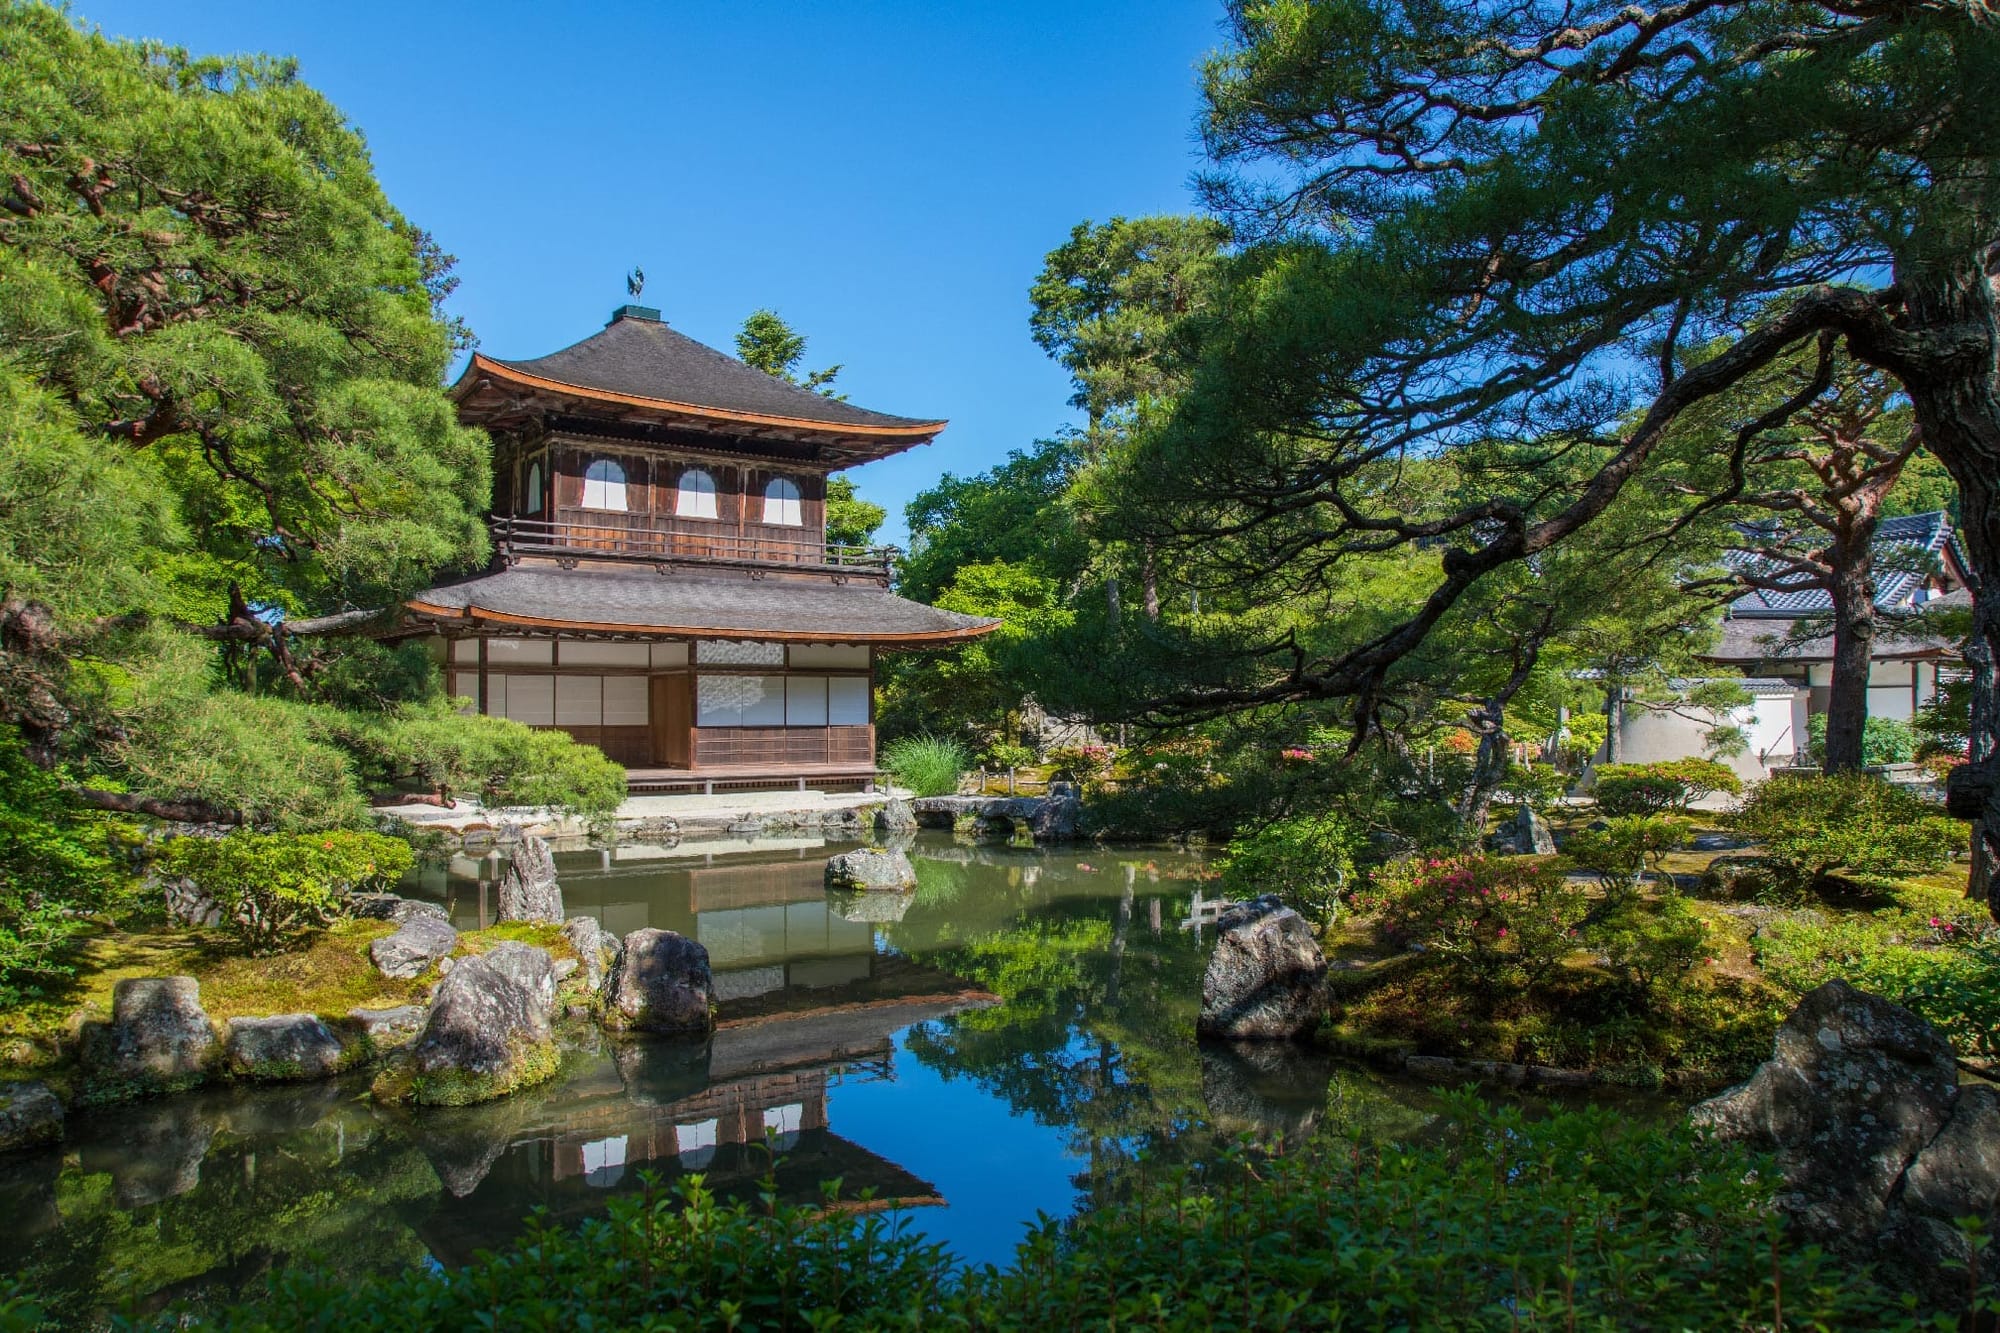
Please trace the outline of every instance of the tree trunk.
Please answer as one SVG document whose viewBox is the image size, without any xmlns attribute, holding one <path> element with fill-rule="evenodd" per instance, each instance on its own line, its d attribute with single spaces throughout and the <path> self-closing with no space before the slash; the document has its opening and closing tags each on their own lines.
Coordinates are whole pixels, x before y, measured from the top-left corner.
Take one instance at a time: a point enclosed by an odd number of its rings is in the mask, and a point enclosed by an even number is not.
<svg viewBox="0 0 2000 1333">
<path fill-rule="evenodd" d="M 1160 613 L 1160 602 L 1153 547 L 1148 543 L 1144 550 L 1142 566 L 1142 607 L 1148 621 L 1157 623 Z"/>
<path fill-rule="evenodd" d="M 1992 665 L 2000 659 L 2000 314 L 1992 281 L 1980 264 L 1969 259 L 1947 274 L 1897 275 L 1909 298 L 1905 325 L 1951 335 L 1948 349 L 1913 365 L 1915 358 L 1899 358 L 1887 339 L 1878 346 L 1850 337 L 1850 343 L 1865 360 L 1873 353 L 1904 383 L 1926 448 L 1943 463 L 1959 486 L 1960 536 L 1968 559 L 1976 648 L 1967 654 L 1974 665 L 1970 757 L 1983 807 L 1979 823 L 1987 857 L 2000 853 L 2000 781 L 1996 781 L 1996 754 L 2000 754 L 2000 682 Z M 2000 920 L 2000 897 L 1987 899 Z"/>
<path fill-rule="evenodd" d="M 1830 561 L 1834 569 L 1830 590 L 1833 606 L 1832 688 L 1827 715 L 1822 765 L 1825 772 L 1854 772 L 1862 768 L 1872 650 L 1876 628 L 1870 544 L 1877 524 L 1872 514 L 1857 521 L 1848 532 L 1836 538 Z"/>
<path fill-rule="evenodd" d="M 1606 721 L 1605 764 L 1615 764 L 1621 762 L 1622 689 L 1614 686 L 1607 689 L 1604 711 Z"/>
<path fill-rule="evenodd" d="M 1476 846 L 1484 836 L 1487 816 L 1507 771 L 1509 741 L 1504 729 L 1504 702 L 1490 701 L 1473 713 L 1470 720 L 1480 734 L 1471 782 L 1461 796 L 1456 809 L 1463 835 L 1470 845 Z"/>
</svg>

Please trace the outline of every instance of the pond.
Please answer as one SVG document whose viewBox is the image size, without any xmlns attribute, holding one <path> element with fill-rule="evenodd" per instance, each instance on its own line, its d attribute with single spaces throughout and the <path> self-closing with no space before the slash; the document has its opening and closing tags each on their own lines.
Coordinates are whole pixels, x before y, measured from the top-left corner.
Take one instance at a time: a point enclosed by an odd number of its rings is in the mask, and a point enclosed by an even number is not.
<svg viewBox="0 0 2000 1333">
<path fill-rule="evenodd" d="M 373 1106 L 363 1080 L 288 1089 L 216 1089 L 73 1118 L 60 1151 L 0 1160 L 0 1214 L 8 1219 L 0 1263 L 79 1326 L 116 1311 L 231 1298 L 274 1268 L 310 1260 L 354 1272 L 457 1262 L 510 1241 L 532 1209 L 578 1221 L 651 1174 L 669 1183 L 697 1171 L 721 1194 L 751 1196 L 769 1174 L 787 1201 L 817 1201 L 823 1180 L 839 1179 L 844 1206 L 891 1209 L 971 1263 L 1004 1262 L 1038 1212 L 1061 1217 L 1113 1179 L 1142 1150 L 1204 1154 L 1221 1134 L 1298 1135 L 1325 1118 L 1401 1131 L 1421 1125 L 1427 1094 L 1303 1050 L 1199 1046 L 1193 1033 L 1206 940 L 1185 924 L 1203 886 L 1199 859 L 1166 849 L 1057 850 L 962 844 L 927 834 L 911 848 L 921 881 L 913 897 L 830 902 L 821 886 L 828 847 L 810 838 L 680 849 L 640 846 L 558 853 L 566 906 L 621 934 L 646 925 L 676 929 L 708 947 L 721 1000 L 720 1025 L 710 1041 L 612 1041 L 579 1024 L 558 1081 L 481 1108 L 399 1111 Z M 426 872 L 412 893 L 443 901 L 462 929 L 489 924 L 498 856 Z"/>
</svg>

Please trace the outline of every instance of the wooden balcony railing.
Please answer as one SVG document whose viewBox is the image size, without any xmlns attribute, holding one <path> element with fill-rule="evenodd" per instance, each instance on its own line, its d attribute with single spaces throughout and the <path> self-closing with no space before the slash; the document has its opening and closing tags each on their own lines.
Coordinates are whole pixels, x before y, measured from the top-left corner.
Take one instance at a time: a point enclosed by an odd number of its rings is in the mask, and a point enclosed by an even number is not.
<svg viewBox="0 0 2000 1333">
<path fill-rule="evenodd" d="M 618 558 L 790 566 L 831 571 L 850 571 L 888 578 L 893 548 L 835 544 L 761 526 L 745 531 L 718 531 L 711 525 L 696 527 L 644 514 L 592 514 L 585 521 L 547 521 L 495 516 L 491 521 L 494 542 L 501 553 L 552 554 Z"/>
</svg>

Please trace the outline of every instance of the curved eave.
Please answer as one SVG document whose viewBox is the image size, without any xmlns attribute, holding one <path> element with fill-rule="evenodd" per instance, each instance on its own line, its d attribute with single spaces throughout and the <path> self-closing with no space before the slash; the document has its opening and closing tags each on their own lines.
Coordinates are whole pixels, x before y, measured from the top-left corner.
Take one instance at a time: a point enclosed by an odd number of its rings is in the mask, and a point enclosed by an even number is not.
<svg viewBox="0 0 2000 1333">
<path fill-rule="evenodd" d="M 462 402 L 477 386 L 482 375 L 523 388 L 568 395 L 609 405 L 637 408 L 731 424 L 921 443 L 937 436 L 949 423 L 945 421 L 914 422 L 906 425 L 887 425 L 821 420 L 736 410 L 614 392 L 530 374 L 477 353 L 451 392 L 455 400 Z"/>
<path fill-rule="evenodd" d="M 828 632 L 701 626 L 659 625 L 546 618 L 494 611 L 474 606 L 452 607 L 412 600 L 405 605 L 416 614 L 437 620 L 586 633 L 646 635 L 690 639 L 711 639 L 853 644 L 887 648 L 924 648 L 944 646 L 976 639 L 996 630 L 1002 622 L 993 619 L 981 625 L 913 633 L 852 631 Z"/>
</svg>

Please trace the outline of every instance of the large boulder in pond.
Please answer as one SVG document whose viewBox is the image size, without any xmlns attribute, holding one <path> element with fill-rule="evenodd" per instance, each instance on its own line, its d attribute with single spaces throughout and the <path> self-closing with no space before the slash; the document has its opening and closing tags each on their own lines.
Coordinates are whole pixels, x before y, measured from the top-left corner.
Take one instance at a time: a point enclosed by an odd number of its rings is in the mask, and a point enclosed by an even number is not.
<svg viewBox="0 0 2000 1333">
<path fill-rule="evenodd" d="M 424 1105 L 465 1105 L 498 1097 L 553 1076 L 561 1062 L 552 1035 L 555 981 L 551 955 L 544 949 L 506 940 L 484 953 L 460 961 L 437 987 L 425 1031 L 412 1050 L 413 1079 L 407 1096 Z"/>
<path fill-rule="evenodd" d="M 1324 1015 L 1326 962 L 1310 925 L 1272 894 L 1228 907 L 1217 920 L 1218 938 L 1204 974 L 1198 1031 L 1201 1036 L 1241 1040 L 1290 1039 L 1309 1033 Z"/>
<path fill-rule="evenodd" d="M 39 1082 L 24 1081 L 0 1083 L 0 1152 L 43 1145 L 58 1140 L 63 1132 L 64 1107 L 59 1098 L 45 1085 Z"/>
<path fill-rule="evenodd" d="M 458 943 L 457 931 L 441 914 L 413 913 L 404 917 L 395 932 L 370 942 L 369 955 L 376 968 L 391 979 L 405 980 L 417 977 L 433 964 L 453 953 Z"/>
<path fill-rule="evenodd" d="M 862 849 L 843 853 L 828 859 L 824 874 L 825 888 L 835 892 L 872 893 L 913 891 L 917 885 L 916 871 L 906 852 L 899 848 L 887 849 Z"/>
<path fill-rule="evenodd" d="M 237 1077 L 277 1081 L 319 1079 L 338 1073 L 345 1062 L 343 1044 L 316 1014 L 296 1013 L 263 1017 L 236 1017 L 228 1021 L 225 1049 L 229 1071 Z"/>
<path fill-rule="evenodd" d="M 563 900 L 552 853 L 546 841 L 539 836 L 526 835 L 514 853 L 497 891 L 497 921 L 519 921 L 559 924 L 564 920 Z"/>
<path fill-rule="evenodd" d="M 1918 1284 L 1943 1293 L 1957 1280 L 1939 1262 L 1970 1257 L 1952 1219 L 1974 1215 L 1993 1223 L 2000 1212 L 2000 1093 L 1987 1086 L 1960 1087 L 1952 1047 L 1926 1020 L 1901 1006 L 1833 980 L 1806 995 L 1780 1028 L 1772 1056 L 1748 1081 L 1694 1107 L 1691 1119 L 1712 1134 L 1772 1154 L 1783 1185 L 1776 1202 L 1804 1237 L 1854 1254 L 1900 1250 Z"/>
<path fill-rule="evenodd" d="M 646 928 L 627 933 L 607 998 L 604 1021 L 607 1027 L 630 1031 L 701 1034 L 712 1029 L 715 993 L 708 951 L 703 945 L 669 930 Z"/>
<path fill-rule="evenodd" d="M 220 1052 L 214 1028 L 200 1001 L 198 982 L 191 976 L 127 978 L 114 986 L 112 1018 L 106 1023 L 88 1025 L 83 1033 L 82 1062 L 95 1080 L 153 1088 L 189 1086 L 203 1079 Z"/>
</svg>

